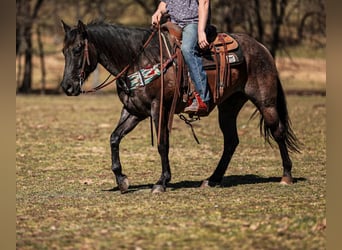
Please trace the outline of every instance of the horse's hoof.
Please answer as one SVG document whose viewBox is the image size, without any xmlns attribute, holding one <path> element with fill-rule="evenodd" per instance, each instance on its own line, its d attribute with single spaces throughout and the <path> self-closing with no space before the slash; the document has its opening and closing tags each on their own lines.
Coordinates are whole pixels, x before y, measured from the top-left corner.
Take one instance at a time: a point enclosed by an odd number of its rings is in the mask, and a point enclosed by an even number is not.
<svg viewBox="0 0 342 250">
<path fill-rule="evenodd" d="M 205 188 L 210 187 L 209 182 L 209 180 L 203 180 L 201 186 L 200 184 L 200 188 Z"/>
<path fill-rule="evenodd" d="M 162 193 L 166 191 L 166 189 L 163 185 L 159 185 L 155 184 L 152 189 L 151 191 L 153 194 L 156 193 Z"/>
<path fill-rule="evenodd" d="M 126 177 L 123 179 L 122 180 L 118 186 L 121 192 L 122 193 L 126 193 L 128 191 L 129 185 L 129 181 L 127 177 Z"/>
<path fill-rule="evenodd" d="M 293 184 L 293 178 L 290 176 L 283 176 L 280 182 L 281 185 L 289 185 Z"/>
<path fill-rule="evenodd" d="M 200 184 L 200 188 L 204 188 L 211 187 L 219 186 L 221 184 L 217 182 L 213 182 L 208 180 L 203 180 L 201 186 Z"/>
</svg>

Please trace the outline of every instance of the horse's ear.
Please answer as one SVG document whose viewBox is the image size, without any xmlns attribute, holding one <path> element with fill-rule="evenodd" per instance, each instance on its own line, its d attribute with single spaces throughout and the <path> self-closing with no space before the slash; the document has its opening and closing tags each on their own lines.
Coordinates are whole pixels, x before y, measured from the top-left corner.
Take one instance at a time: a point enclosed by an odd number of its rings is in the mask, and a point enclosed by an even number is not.
<svg viewBox="0 0 342 250">
<path fill-rule="evenodd" d="M 84 37 L 82 38 L 87 38 L 86 26 L 80 19 L 78 22 L 78 25 L 77 25 L 79 33 Z"/>
<path fill-rule="evenodd" d="M 62 20 L 61 21 L 62 25 L 65 32 L 66 34 L 69 30 L 70 32 L 71 27 L 68 25 Z"/>
</svg>

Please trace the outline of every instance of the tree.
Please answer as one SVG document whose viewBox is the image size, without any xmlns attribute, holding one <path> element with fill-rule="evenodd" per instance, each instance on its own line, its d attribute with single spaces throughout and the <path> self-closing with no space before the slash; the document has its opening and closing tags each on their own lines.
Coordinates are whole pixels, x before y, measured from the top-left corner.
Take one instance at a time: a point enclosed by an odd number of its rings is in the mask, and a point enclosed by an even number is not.
<svg viewBox="0 0 342 250">
<path fill-rule="evenodd" d="M 265 34 L 264 27 L 264 26 L 261 13 L 261 8 L 260 1 L 258 0 L 254 0 L 254 11 L 256 19 L 257 32 L 258 36 L 255 38 L 258 40 L 262 43 L 263 43 L 264 37 L 264 32 Z"/>
<path fill-rule="evenodd" d="M 22 93 L 26 93 L 31 90 L 32 82 L 32 67 L 33 69 L 32 60 L 33 53 L 32 38 L 32 29 L 34 22 L 38 15 L 38 12 L 44 0 L 37 0 L 35 4 L 33 9 L 33 13 L 31 15 L 31 1 L 17 0 L 17 15 L 19 15 L 19 19 L 17 16 L 17 34 L 21 35 L 22 30 L 23 37 L 17 38 L 17 42 L 16 47 L 18 52 L 24 41 L 25 43 L 25 61 L 24 74 L 22 84 L 18 91 Z"/>
<path fill-rule="evenodd" d="M 300 1 L 300 18 L 298 24 L 297 32 L 298 40 L 302 41 L 308 38 L 313 42 L 321 46 L 323 45 L 321 40 L 325 39 L 318 39 L 326 36 L 326 26 L 325 22 L 326 18 L 325 5 L 325 0 L 312 0 L 310 1 Z"/>
<path fill-rule="evenodd" d="M 280 39 L 280 29 L 283 23 L 284 18 L 285 16 L 285 12 L 287 5 L 288 1 L 286 0 L 279 0 L 281 1 L 275 0 L 271 0 L 271 31 L 272 29 L 271 36 L 270 51 L 274 58 L 279 47 Z"/>
</svg>

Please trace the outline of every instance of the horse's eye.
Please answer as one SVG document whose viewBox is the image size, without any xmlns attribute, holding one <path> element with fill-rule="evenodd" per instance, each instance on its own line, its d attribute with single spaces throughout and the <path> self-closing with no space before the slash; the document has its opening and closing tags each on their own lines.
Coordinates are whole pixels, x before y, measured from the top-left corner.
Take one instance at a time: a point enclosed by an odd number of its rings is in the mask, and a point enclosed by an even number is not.
<svg viewBox="0 0 342 250">
<path fill-rule="evenodd" d="M 82 50 L 82 45 L 79 45 L 74 48 L 73 47 L 73 51 L 72 49 L 74 55 L 76 56 L 81 54 Z"/>
</svg>

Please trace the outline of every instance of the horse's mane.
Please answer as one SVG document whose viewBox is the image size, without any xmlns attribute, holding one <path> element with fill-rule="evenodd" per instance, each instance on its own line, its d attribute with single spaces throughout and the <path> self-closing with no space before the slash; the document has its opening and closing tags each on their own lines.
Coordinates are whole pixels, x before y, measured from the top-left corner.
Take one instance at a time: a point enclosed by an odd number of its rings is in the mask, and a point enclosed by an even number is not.
<svg viewBox="0 0 342 250">
<path fill-rule="evenodd" d="M 121 25 L 109 23 L 109 22 L 94 20 L 86 25 L 89 41 L 93 42 L 96 47 L 102 50 L 107 52 L 107 56 L 109 54 L 111 58 L 117 65 L 124 63 L 129 63 L 132 59 L 137 57 L 139 53 L 141 53 L 143 45 L 148 38 L 152 32 L 151 29 L 143 28 L 129 27 Z M 152 58 L 156 58 L 154 50 L 149 49 L 144 52 L 145 59 L 150 58 L 147 60 L 156 61 Z M 154 39 L 149 47 L 155 47 L 157 39 Z"/>
</svg>

